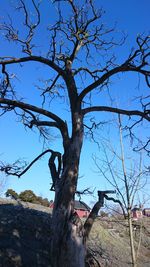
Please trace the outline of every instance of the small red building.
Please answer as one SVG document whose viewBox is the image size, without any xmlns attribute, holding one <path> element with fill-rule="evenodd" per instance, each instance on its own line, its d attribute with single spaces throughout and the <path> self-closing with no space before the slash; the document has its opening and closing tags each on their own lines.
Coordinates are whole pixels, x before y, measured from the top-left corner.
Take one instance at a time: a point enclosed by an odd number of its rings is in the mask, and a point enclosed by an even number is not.
<svg viewBox="0 0 150 267">
<path fill-rule="evenodd" d="M 84 202 L 75 200 L 74 204 L 74 208 L 76 212 L 80 218 L 87 218 L 90 212 L 90 207 L 85 203 Z M 50 206 L 48 206 L 52 209 L 53 209 L 54 203 L 53 201 L 50 201 Z"/>
<path fill-rule="evenodd" d="M 149 217 L 150 217 L 150 208 L 145 208 L 143 211 L 143 215 Z"/>
<path fill-rule="evenodd" d="M 136 207 L 132 209 L 132 217 L 135 221 L 136 220 L 143 218 L 143 214 L 142 209 Z"/>
<path fill-rule="evenodd" d="M 53 209 L 54 204 L 53 200 L 50 200 L 49 208 Z"/>
<path fill-rule="evenodd" d="M 85 203 L 81 201 L 76 201 L 75 199 L 75 207 L 74 208 L 80 218 L 87 218 L 90 212 L 90 207 Z"/>
</svg>

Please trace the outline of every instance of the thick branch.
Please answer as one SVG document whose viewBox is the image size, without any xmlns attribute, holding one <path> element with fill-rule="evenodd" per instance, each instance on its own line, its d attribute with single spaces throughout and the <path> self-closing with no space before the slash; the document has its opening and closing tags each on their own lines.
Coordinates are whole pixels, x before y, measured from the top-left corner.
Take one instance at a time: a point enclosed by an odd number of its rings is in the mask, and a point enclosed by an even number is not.
<svg viewBox="0 0 150 267">
<path fill-rule="evenodd" d="M 95 220 L 101 207 L 103 206 L 101 202 L 99 201 L 97 202 L 96 203 L 90 213 L 87 219 L 84 224 L 84 231 L 85 229 L 84 236 L 85 240 L 88 238 L 92 227 Z"/>
<path fill-rule="evenodd" d="M 118 66 L 120 67 L 117 67 L 111 70 L 104 74 L 97 80 L 88 86 L 83 90 L 79 96 L 79 101 L 81 101 L 82 103 L 83 98 L 94 89 L 98 87 L 98 86 L 102 84 L 107 80 L 113 75 L 124 70 L 125 70 L 125 66 L 124 69 L 122 66 Z"/>
<path fill-rule="evenodd" d="M 130 71 L 133 72 L 137 72 L 145 76 L 145 79 L 148 86 L 150 87 L 149 79 L 150 77 L 150 73 L 149 66 L 150 68 L 149 60 L 150 54 L 149 47 L 150 37 L 148 36 L 144 38 L 141 36 L 140 35 L 137 39 L 137 43 L 138 47 L 139 48 L 134 51 L 132 51 L 127 60 L 122 64 L 110 70 L 106 69 L 106 72 L 100 77 L 95 81 L 93 82 L 82 91 L 79 97 L 79 101 L 82 102 L 83 98 L 94 89 L 101 85 L 105 82 L 108 81 L 109 78 L 115 74 L 122 72 L 126 72 Z"/>
<path fill-rule="evenodd" d="M 49 163 L 48 163 L 51 174 L 52 179 L 53 183 L 52 182 L 51 190 L 54 191 L 55 189 L 56 184 L 60 177 L 61 167 L 62 160 L 61 159 L 61 154 L 57 152 L 53 152 L 51 155 L 50 160 L 49 158 Z M 57 157 L 58 163 L 58 167 L 56 168 L 55 160 Z"/>
<path fill-rule="evenodd" d="M 122 209 L 124 216 L 125 218 L 125 212 L 122 204 L 121 201 L 117 200 L 112 197 L 108 197 L 107 194 L 108 193 L 112 191 L 107 190 L 109 191 L 98 191 L 99 199 L 99 201 L 97 201 L 89 215 L 86 221 L 85 222 L 84 227 L 85 233 L 84 231 L 84 236 L 85 240 L 88 238 L 92 227 L 95 220 L 101 207 L 103 207 L 104 199 L 105 197 L 108 200 L 110 200 L 116 203 L 119 203 Z M 99 192 L 104 192 L 100 194 L 99 193 Z"/>
<path fill-rule="evenodd" d="M 32 161 L 21 173 L 17 175 L 19 178 L 23 175 L 31 168 L 33 164 L 37 161 L 43 156 L 47 153 L 53 153 L 54 151 L 50 149 L 47 150 L 43 152 Z"/>
<path fill-rule="evenodd" d="M 17 107 L 23 110 L 27 110 L 32 111 L 45 116 L 49 118 L 54 120 L 55 122 L 55 127 L 56 127 L 60 130 L 62 135 L 65 138 L 63 139 L 68 139 L 68 132 L 66 123 L 59 117 L 55 114 L 46 110 L 33 105 L 28 104 L 20 101 L 18 101 L 7 99 L 0 98 L 0 104 L 5 104 L 9 106 Z M 52 123 L 50 122 L 48 122 L 44 125 L 48 126 L 52 126 Z M 38 120 L 36 123 L 35 122 L 33 123 L 38 124 Z M 0 107 L 4 108 L 4 107 L 0 105 Z M 54 127 L 54 122 L 53 125 Z M 39 123 L 40 125 L 40 122 Z"/>
<path fill-rule="evenodd" d="M 4 64 L 6 65 L 20 63 L 26 62 L 33 61 L 45 64 L 46 65 L 47 65 L 53 69 L 58 73 L 60 74 L 58 75 L 64 76 L 64 71 L 56 64 L 52 61 L 46 58 L 39 56 L 30 56 L 28 57 L 17 58 L 9 57 L 4 57 L 0 58 L 1 59 L 0 61 L 0 65 L 4 65 Z M 8 58 L 10 59 L 7 59 Z"/>
<path fill-rule="evenodd" d="M 19 178 L 25 174 L 33 165 L 35 163 L 42 157 L 46 154 L 49 153 L 51 153 L 51 156 L 49 160 L 49 166 L 53 182 L 54 185 L 54 180 L 55 182 L 58 177 L 59 179 L 59 175 L 61 170 L 61 154 L 50 149 L 47 150 L 43 152 L 34 159 L 23 171 L 21 171 L 19 170 L 23 168 L 18 166 L 17 167 L 17 163 L 21 163 L 18 161 L 11 165 L 4 165 L 0 166 L 0 171 L 2 171 L 6 173 L 7 175 L 11 175 L 16 176 Z M 58 169 L 56 172 L 56 169 L 54 161 L 57 156 L 58 158 Z M 55 167 L 55 171 L 54 173 L 54 169 Z"/>
<path fill-rule="evenodd" d="M 145 75 L 146 79 L 149 79 L 146 77 L 150 76 L 150 71 L 141 70 L 141 69 L 134 67 L 129 67 L 124 64 L 120 66 L 113 69 L 109 71 L 103 75 L 96 81 L 88 86 L 83 90 L 79 96 L 79 101 L 82 101 L 85 96 L 93 90 L 104 83 L 106 81 L 112 76 L 115 74 L 122 72 L 132 71 L 134 72 L 138 72 L 144 75 Z"/>
<path fill-rule="evenodd" d="M 10 85 L 9 76 L 5 68 L 5 64 L 2 64 L 2 73 L 5 75 L 6 79 L 5 80 L 6 88 Z"/>
<path fill-rule="evenodd" d="M 58 116 L 53 113 L 46 110 L 33 105 L 28 104 L 20 101 L 18 101 L 7 99 L 0 98 L 0 104 L 4 104 L 19 108 L 28 110 L 41 114 L 50 118 L 54 120 L 60 124 L 60 125 L 65 123 L 64 122 L 64 121 L 59 118 Z"/>
<path fill-rule="evenodd" d="M 57 122 L 47 121 L 41 121 L 34 119 L 32 120 L 31 120 L 29 125 L 27 126 L 30 128 L 34 127 L 33 126 L 33 125 L 38 126 L 44 126 L 55 127 L 59 129 L 59 124 L 58 126 Z"/>
<path fill-rule="evenodd" d="M 111 107 L 107 106 L 94 106 L 92 107 L 86 108 L 82 110 L 83 115 L 84 115 L 91 112 L 102 111 L 110 112 L 118 114 L 121 114 L 129 116 L 139 116 L 148 121 L 150 121 L 150 110 L 145 110 L 144 112 L 137 110 L 125 110 Z"/>
</svg>

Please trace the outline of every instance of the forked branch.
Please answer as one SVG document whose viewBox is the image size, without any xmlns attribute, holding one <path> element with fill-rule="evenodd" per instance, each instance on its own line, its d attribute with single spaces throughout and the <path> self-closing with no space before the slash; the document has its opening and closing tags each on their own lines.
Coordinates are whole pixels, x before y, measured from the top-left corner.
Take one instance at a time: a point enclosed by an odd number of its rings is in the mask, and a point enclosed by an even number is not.
<svg viewBox="0 0 150 267">
<path fill-rule="evenodd" d="M 5 164 L 7 165 L 1 163 L 0 170 L 0 171 L 4 172 L 8 175 L 11 175 L 16 176 L 19 178 L 25 174 L 34 164 L 35 163 L 42 157 L 46 154 L 48 153 L 52 153 L 51 154 L 48 165 L 50 170 L 52 181 L 53 181 L 51 189 L 52 191 L 55 187 L 56 180 L 60 178 L 61 166 L 61 154 L 50 149 L 49 149 L 43 152 L 34 159 L 28 166 L 24 168 L 23 166 L 19 167 L 19 163 L 20 165 L 21 163 L 22 162 L 18 161 L 11 165 L 12 164 Z M 56 168 L 55 162 L 56 156 L 58 159 L 58 168 Z M 23 172 L 22 170 L 23 168 Z"/>
</svg>

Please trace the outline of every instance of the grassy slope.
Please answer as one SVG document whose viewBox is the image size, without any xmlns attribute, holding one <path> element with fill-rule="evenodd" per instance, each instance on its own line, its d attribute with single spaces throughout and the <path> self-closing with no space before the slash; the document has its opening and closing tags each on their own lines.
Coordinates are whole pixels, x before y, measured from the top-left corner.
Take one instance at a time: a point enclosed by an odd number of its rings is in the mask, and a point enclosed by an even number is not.
<svg viewBox="0 0 150 267">
<path fill-rule="evenodd" d="M 130 245 L 129 241 L 128 232 L 127 222 L 123 221 L 119 221 L 112 219 L 107 219 L 103 220 L 99 218 L 95 223 L 91 233 L 89 243 L 89 247 L 96 251 L 95 255 L 101 262 L 102 266 L 121 267 L 131 266 Z M 143 221 L 143 226 L 141 232 L 141 243 L 138 258 L 138 267 L 146 267 L 150 266 L 150 218 Z M 140 234 L 140 228 L 137 227 L 135 235 L 135 241 L 136 251 L 138 246 Z M 135 224 L 139 225 L 139 221 Z"/>
<path fill-rule="evenodd" d="M 51 220 L 50 209 L 37 205 L 26 203 L 17 203 L 16 201 L 0 200 L 0 267 L 48 267 L 49 265 L 50 225 Z M 98 259 L 102 266 L 121 267 L 127 267 L 131 266 L 130 261 L 130 252 L 128 235 L 128 231 L 127 227 L 123 225 L 125 222 L 115 222 L 111 219 L 107 220 L 103 220 L 99 218 L 95 223 L 91 233 L 88 244 L 89 252 L 93 254 L 95 259 Z M 138 267 L 146 267 L 150 266 L 150 217 L 148 221 L 144 221 L 144 227 L 142 231 L 142 235 Z M 138 229 L 136 240 L 139 239 Z M 91 257 L 87 259 L 92 263 Z M 95 265 L 90 266 L 98 266 L 94 259 Z"/>
</svg>

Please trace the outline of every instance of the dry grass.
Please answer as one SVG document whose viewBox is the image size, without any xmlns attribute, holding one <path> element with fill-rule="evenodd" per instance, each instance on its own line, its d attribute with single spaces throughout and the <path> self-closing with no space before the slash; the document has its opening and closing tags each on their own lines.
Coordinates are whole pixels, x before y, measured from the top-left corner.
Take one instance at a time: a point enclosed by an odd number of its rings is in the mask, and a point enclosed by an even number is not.
<svg viewBox="0 0 150 267">
<path fill-rule="evenodd" d="M 126 221 L 118 221 L 113 219 L 109 219 L 103 220 L 99 218 L 95 223 L 91 233 L 88 245 L 90 249 L 95 252 L 95 256 L 101 264 L 101 266 L 122 267 L 127 267 L 131 266 L 131 256 L 129 239 L 127 223 Z M 149 229 L 150 223 L 150 219 L 144 219 L 141 234 L 141 243 L 139 251 L 138 262 L 138 267 L 146 267 L 150 266 L 150 234 Z M 138 246 L 140 232 L 140 228 L 137 227 L 135 238 L 135 244 L 137 250 Z M 139 222 L 135 223 L 139 225 Z"/>
</svg>

